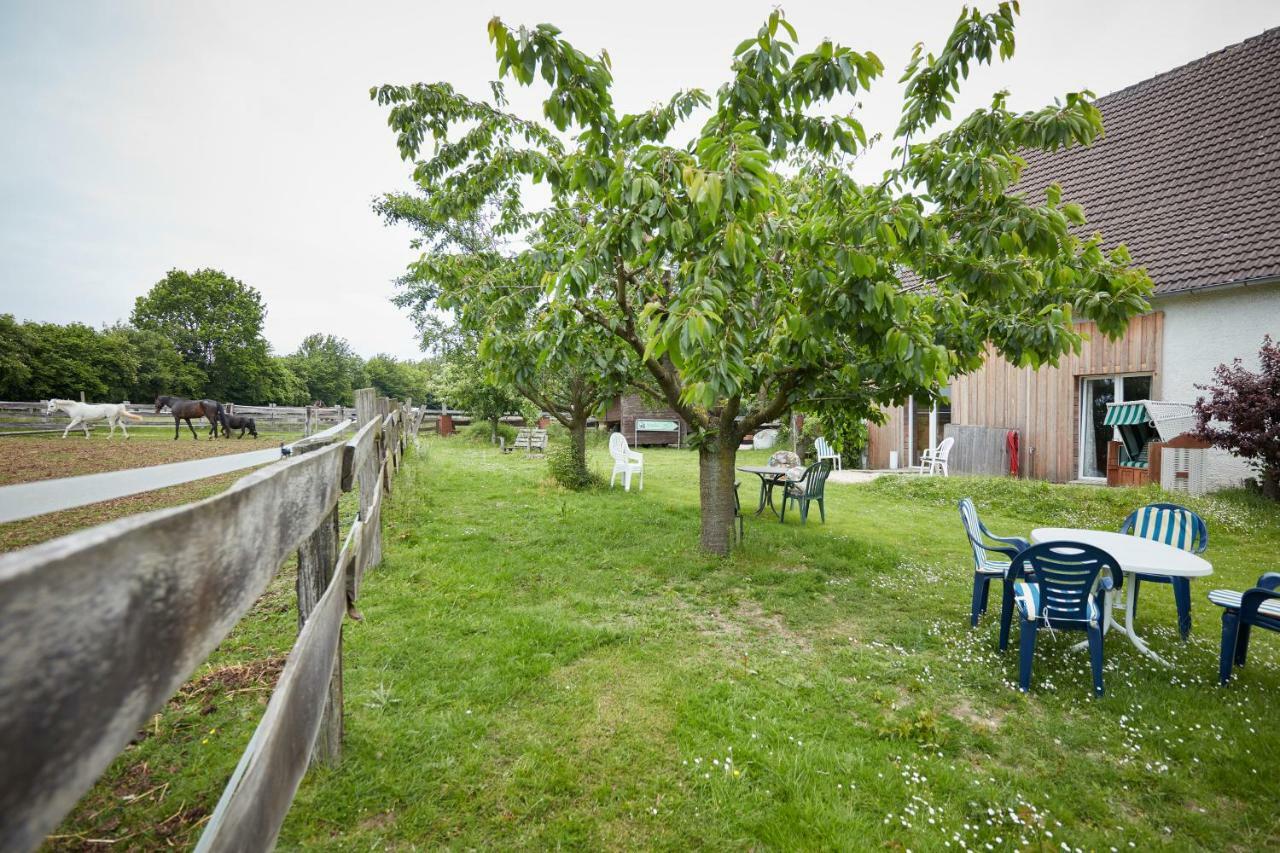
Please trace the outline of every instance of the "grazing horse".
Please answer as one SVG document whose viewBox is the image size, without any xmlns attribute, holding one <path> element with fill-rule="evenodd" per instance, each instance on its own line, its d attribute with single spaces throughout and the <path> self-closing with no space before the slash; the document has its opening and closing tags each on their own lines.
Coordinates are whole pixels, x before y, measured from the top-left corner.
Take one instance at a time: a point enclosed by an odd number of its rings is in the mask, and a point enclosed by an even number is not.
<svg viewBox="0 0 1280 853">
<path fill-rule="evenodd" d="M 224 411 L 221 403 L 213 400 L 188 400 L 180 397 L 158 396 L 155 402 L 155 410 L 158 415 L 167 406 L 175 419 L 175 433 L 174 440 L 178 439 L 181 419 L 186 421 L 194 439 L 199 440 L 192 424 L 192 419 L 207 418 L 211 424 L 210 439 L 216 438 L 219 426 L 222 422 Z"/>
<path fill-rule="evenodd" d="M 141 421 L 142 417 L 127 410 L 127 404 L 88 404 L 71 400 L 54 398 L 49 401 L 46 408 L 46 416 L 60 410 L 69 415 L 72 420 L 63 431 L 64 440 L 72 427 L 79 425 L 87 438 L 91 437 L 86 423 L 106 418 L 110 426 L 109 438 L 113 437 L 117 425 L 121 428 L 126 439 L 130 436 L 124 423 L 125 418 Z"/>
<path fill-rule="evenodd" d="M 222 416 L 222 422 L 225 437 L 230 437 L 230 431 L 233 429 L 241 429 L 237 438 L 242 438 L 247 430 L 255 439 L 258 438 L 255 419 L 251 417 L 231 414 L 227 413 L 224 408 Z"/>
</svg>

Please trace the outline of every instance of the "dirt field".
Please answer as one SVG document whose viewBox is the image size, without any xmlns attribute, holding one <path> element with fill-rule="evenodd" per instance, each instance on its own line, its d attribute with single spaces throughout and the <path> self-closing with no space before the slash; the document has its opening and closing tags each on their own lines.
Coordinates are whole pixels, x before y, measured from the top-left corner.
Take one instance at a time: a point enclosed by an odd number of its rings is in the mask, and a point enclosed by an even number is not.
<svg viewBox="0 0 1280 853">
<path fill-rule="evenodd" d="M 0 437 L 0 486 L 54 478 L 149 466 L 219 455 L 263 449 L 295 436 L 264 436 L 256 441 L 250 439 L 186 440 L 173 441 L 169 436 L 135 434 L 130 440 L 106 439 L 104 432 L 89 439 L 71 437 Z M 245 470 L 197 482 L 0 525 L 0 552 L 10 551 L 52 539 L 70 532 L 127 515 L 181 504 L 217 493 L 250 471 Z"/>
</svg>

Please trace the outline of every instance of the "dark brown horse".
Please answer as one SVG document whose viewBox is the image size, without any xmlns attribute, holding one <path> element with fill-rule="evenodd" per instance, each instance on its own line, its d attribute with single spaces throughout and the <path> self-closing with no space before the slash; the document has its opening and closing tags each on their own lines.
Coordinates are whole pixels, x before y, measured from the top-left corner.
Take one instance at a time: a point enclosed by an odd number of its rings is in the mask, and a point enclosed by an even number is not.
<svg viewBox="0 0 1280 853">
<path fill-rule="evenodd" d="M 237 415 L 226 413 L 225 408 L 222 415 L 223 431 L 224 437 L 230 437 L 231 430 L 236 429 L 240 430 L 238 438 L 242 438 L 246 431 L 250 432 L 254 439 L 258 438 L 255 419 L 251 417 Z"/>
<path fill-rule="evenodd" d="M 188 400 L 180 397 L 158 396 L 155 402 L 155 413 L 160 413 L 164 407 L 168 407 L 175 420 L 175 433 L 174 440 L 178 439 L 181 419 L 186 421 L 194 439 L 199 439 L 192 423 L 192 419 L 207 418 L 211 424 L 210 439 L 216 438 L 218 429 L 222 423 L 223 409 L 221 403 L 213 400 Z"/>
</svg>

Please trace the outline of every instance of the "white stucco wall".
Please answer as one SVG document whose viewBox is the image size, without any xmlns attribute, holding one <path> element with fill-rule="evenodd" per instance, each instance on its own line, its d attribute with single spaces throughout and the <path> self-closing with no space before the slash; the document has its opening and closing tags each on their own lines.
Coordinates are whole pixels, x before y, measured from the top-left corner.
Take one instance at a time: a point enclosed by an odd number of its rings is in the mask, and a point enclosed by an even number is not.
<svg viewBox="0 0 1280 853">
<path fill-rule="evenodd" d="M 1153 307 L 1164 312 L 1163 350 L 1161 359 L 1160 398 L 1168 401 L 1193 402 L 1205 393 L 1195 388 L 1195 384 L 1207 384 L 1212 380 L 1213 367 L 1240 357 L 1250 369 L 1258 369 L 1257 354 L 1265 333 L 1280 341 L 1280 281 L 1270 283 L 1203 292 L 1155 299 Z M 1244 461 L 1217 449 L 1211 449 L 1205 471 L 1206 485 L 1212 489 L 1235 484 L 1252 473 Z"/>
</svg>

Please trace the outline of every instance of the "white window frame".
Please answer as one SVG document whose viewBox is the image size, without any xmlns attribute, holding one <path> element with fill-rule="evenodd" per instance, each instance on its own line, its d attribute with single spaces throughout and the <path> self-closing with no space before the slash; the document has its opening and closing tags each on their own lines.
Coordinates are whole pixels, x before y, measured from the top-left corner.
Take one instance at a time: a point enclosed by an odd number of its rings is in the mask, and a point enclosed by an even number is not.
<svg viewBox="0 0 1280 853">
<path fill-rule="evenodd" d="M 1077 478 L 1083 481 L 1104 483 L 1107 476 L 1085 476 L 1084 469 L 1083 439 L 1085 427 L 1085 391 L 1087 382 L 1097 380 L 1110 379 L 1115 382 L 1116 398 L 1113 402 L 1120 403 L 1129 402 L 1124 396 L 1124 379 L 1131 377 L 1147 377 L 1151 379 L 1153 394 L 1154 392 L 1155 374 L 1151 371 L 1133 371 L 1121 373 L 1084 375 L 1079 377 L 1078 391 L 1079 413 L 1077 424 Z M 1111 440 L 1116 440 L 1117 432 L 1113 425 Z"/>
</svg>

